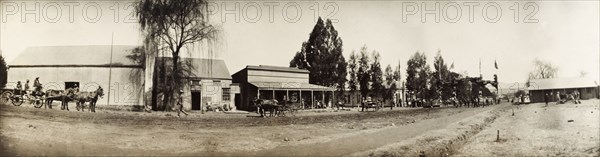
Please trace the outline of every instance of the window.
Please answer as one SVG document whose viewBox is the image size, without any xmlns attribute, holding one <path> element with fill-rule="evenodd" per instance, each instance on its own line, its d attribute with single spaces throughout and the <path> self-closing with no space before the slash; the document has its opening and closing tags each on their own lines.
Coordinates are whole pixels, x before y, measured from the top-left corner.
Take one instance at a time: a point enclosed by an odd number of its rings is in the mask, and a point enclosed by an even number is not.
<svg viewBox="0 0 600 157">
<path fill-rule="evenodd" d="M 200 85 L 200 80 L 193 80 L 192 83 L 192 85 Z"/>
<path fill-rule="evenodd" d="M 231 89 L 229 88 L 223 88 L 222 91 L 222 100 L 225 101 L 230 101 L 231 98 L 230 97 Z"/>
<path fill-rule="evenodd" d="M 65 82 L 65 89 L 73 88 L 78 87 L 79 89 L 79 82 Z"/>
</svg>

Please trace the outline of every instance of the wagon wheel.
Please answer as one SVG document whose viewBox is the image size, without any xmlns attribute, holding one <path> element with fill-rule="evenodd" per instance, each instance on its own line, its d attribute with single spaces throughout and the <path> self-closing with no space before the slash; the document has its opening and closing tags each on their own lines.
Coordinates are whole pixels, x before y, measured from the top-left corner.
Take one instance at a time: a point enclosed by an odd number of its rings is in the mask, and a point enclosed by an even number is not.
<svg viewBox="0 0 600 157">
<path fill-rule="evenodd" d="M 34 97 L 33 100 L 34 98 L 33 103 L 35 104 L 33 104 L 35 108 L 41 108 L 43 106 L 43 102 L 44 102 L 42 98 L 38 97 Z"/>
<path fill-rule="evenodd" d="M 23 98 L 20 96 L 13 96 L 15 95 L 11 96 L 10 100 L 11 100 L 13 105 L 15 106 L 19 106 L 24 102 L 24 98 Z"/>
</svg>

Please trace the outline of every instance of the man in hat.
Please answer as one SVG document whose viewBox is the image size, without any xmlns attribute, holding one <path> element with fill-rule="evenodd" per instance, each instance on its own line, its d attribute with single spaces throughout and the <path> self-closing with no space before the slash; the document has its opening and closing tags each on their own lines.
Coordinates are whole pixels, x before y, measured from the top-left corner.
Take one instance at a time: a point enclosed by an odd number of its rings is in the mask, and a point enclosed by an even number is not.
<svg viewBox="0 0 600 157">
<path fill-rule="evenodd" d="M 22 90 L 22 85 L 20 81 L 18 81 L 15 89 L 15 94 L 17 95 L 21 95 L 22 96 L 21 92 Z"/>
<path fill-rule="evenodd" d="M 187 116 L 189 115 L 184 111 L 183 106 L 183 90 L 179 90 L 179 94 L 177 99 L 176 108 L 178 117 L 180 117 L 180 113 L 182 113 L 186 115 Z"/>
<path fill-rule="evenodd" d="M 35 77 L 37 78 L 34 80 L 33 86 L 36 93 L 37 95 L 37 93 L 41 93 L 42 87 L 42 86 L 39 80 L 39 77 Z"/>
<path fill-rule="evenodd" d="M 27 78 L 25 85 L 24 84 L 24 89 L 25 93 L 23 94 L 27 94 L 28 91 L 30 87 L 29 86 L 29 82 L 30 82 Z"/>
</svg>

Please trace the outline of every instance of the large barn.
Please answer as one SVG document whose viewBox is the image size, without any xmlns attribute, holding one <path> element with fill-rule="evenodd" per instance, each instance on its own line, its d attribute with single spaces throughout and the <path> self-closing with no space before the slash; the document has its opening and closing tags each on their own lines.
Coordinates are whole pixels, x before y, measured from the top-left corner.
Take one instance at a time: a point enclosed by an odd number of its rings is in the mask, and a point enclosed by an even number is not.
<svg viewBox="0 0 600 157">
<path fill-rule="evenodd" d="M 15 86 L 17 81 L 21 81 L 24 84 L 28 79 L 31 87 L 35 78 L 38 77 L 43 86 L 44 91 L 50 89 L 63 90 L 77 84 L 81 91 L 95 91 L 99 86 L 103 88 L 105 96 L 97 101 L 98 107 L 114 107 L 123 108 L 136 107 L 142 103 L 143 93 L 144 71 L 144 67 L 135 64 L 127 57 L 136 46 L 98 45 L 92 46 L 54 46 L 32 47 L 28 48 L 9 63 L 8 80 L 7 88 L 12 90 Z"/>
</svg>

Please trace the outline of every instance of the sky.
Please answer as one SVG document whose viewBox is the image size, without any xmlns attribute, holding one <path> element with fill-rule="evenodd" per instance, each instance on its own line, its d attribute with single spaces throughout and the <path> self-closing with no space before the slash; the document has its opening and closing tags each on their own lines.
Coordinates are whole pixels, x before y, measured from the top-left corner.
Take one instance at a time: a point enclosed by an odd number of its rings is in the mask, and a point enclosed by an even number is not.
<svg viewBox="0 0 600 157">
<path fill-rule="evenodd" d="M 351 51 L 357 51 L 363 46 L 367 46 L 369 51 L 378 51 L 381 55 L 384 68 L 389 64 L 393 67 L 401 63 L 402 71 L 405 72 L 406 62 L 416 51 L 423 52 L 428 56 L 428 64 L 432 65 L 434 57 L 439 50 L 448 64 L 454 63 L 454 71 L 472 76 L 479 76 L 479 64 L 481 59 L 481 73 L 485 79 L 492 79 L 493 74 L 498 74 L 500 82 L 524 82 L 533 67 L 533 60 L 537 58 L 551 63 L 559 67 L 558 77 L 578 77 L 582 71 L 598 80 L 600 65 L 599 1 L 534 1 L 530 2 L 512 1 L 497 2 L 493 1 L 425 1 L 267 1 L 260 1 L 211 1 L 210 6 L 211 22 L 222 30 L 221 35 L 214 47 L 215 56 L 209 56 L 205 44 L 195 45 L 201 48 L 194 48 L 193 57 L 211 57 L 225 60 L 230 73 L 234 73 L 249 65 L 265 65 L 288 66 L 295 53 L 300 50 L 302 42 L 307 40 L 318 16 L 334 20 L 334 26 L 343 41 L 343 53 L 347 59 Z M 132 1 L 43 1 L 29 0 L 21 1 L 1 0 L 0 5 L 0 49 L 9 63 L 25 49 L 32 46 L 79 45 L 138 45 L 142 43 L 142 38 L 133 12 Z M 498 63 L 499 69 L 494 69 L 494 60 Z"/>
</svg>

